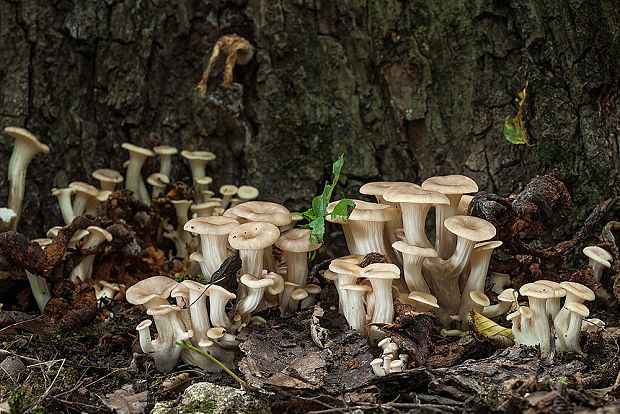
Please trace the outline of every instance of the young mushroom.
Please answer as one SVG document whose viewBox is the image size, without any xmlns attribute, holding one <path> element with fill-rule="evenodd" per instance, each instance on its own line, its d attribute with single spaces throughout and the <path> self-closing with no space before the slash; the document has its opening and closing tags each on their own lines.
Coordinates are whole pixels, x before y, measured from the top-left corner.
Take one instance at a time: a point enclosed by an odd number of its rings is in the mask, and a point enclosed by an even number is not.
<svg viewBox="0 0 620 414">
<path fill-rule="evenodd" d="M 308 253 L 316 250 L 322 246 L 322 243 L 318 244 L 311 243 L 310 238 L 311 229 L 293 228 L 282 233 L 275 245 L 285 252 L 286 257 L 287 269 L 286 280 L 295 283 L 303 288 L 306 284 L 306 280 L 308 273 Z"/>
<path fill-rule="evenodd" d="M 165 276 L 154 276 L 140 281 L 128 288 L 125 294 L 126 301 L 134 305 L 143 305 L 147 310 L 153 307 L 168 304 L 168 299 L 173 289 L 179 284 L 174 280 Z"/>
<path fill-rule="evenodd" d="M 100 190 L 93 186 L 87 183 L 79 181 L 76 181 L 69 184 L 69 188 L 75 190 L 75 193 L 73 203 L 73 213 L 75 217 L 85 214 L 88 203 L 91 198 L 95 198 L 99 196 Z"/>
<path fill-rule="evenodd" d="M 217 157 L 212 152 L 206 151 L 193 151 L 183 150 L 180 155 L 187 160 L 189 164 L 192 177 L 194 180 L 199 177 L 206 177 L 206 166 L 208 162 L 213 160 Z"/>
<path fill-rule="evenodd" d="M 160 173 L 169 177 L 171 172 L 172 160 L 172 156 L 178 153 L 178 149 L 174 147 L 165 145 L 157 146 L 153 147 L 153 152 L 160 157 Z"/>
<path fill-rule="evenodd" d="M 224 185 L 220 187 L 219 191 L 222 196 L 221 207 L 221 208 L 225 209 L 228 207 L 229 203 L 232 198 L 237 192 L 238 191 L 238 187 L 234 185 Z"/>
<path fill-rule="evenodd" d="M 92 177 L 100 182 L 100 190 L 114 191 L 117 184 L 121 183 L 124 179 L 122 175 L 118 171 L 111 169 L 98 169 L 92 172 Z"/>
<path fill-rule="evenodd" d="M 373 263 L 362 269 L 361 274 L 365 278 L 369 280 L 372 286 L 374 301 L 374 307 L 371 319 L 371 323 L 391 323 L 394 316 L 394 311 L 392 291 L 392 281 L 399 278 L 399 271 L 397 266 L 393 265 L 393 271 L 386 269 L 383 263 Z M 369 332 L 369 338 L 372 343 L 384 338 L 385 334 L 379 330 L 376 326 L 371 326 Z"/>
<path fill-rule="evenodd" d="M 420 247 L 412 245 L 404 241 L 400 241 L 393 242 L 392 246 L 394 249 L 402 254 L 403 272 L 404 278 L 409 291 L 418 291 L 429 292 L 429 287 L 422 274 L 422 264 L 425 259 L 431 257 L 438 257 L 436 250 L 430 247 Z"/>
<path fill-rule="evenodd" d="M 126 142 L 121 145 L 122 148 L 128 150 L 130 157 L 127 169 L 125 183 L 126 188 L 134 192 L 134 196 L 139 200 L 148 205 L 150 205 L 150 197 L 141 176 L 141 170 L 147 158 L 155 155 L 154 152 L 149 149 L 140 147 Z"/>
<path fill-rule="evenodd" d="M 51 190 L 53 196 L 57 197 L 63 221 L 67 224 L 71 223 L 75 217 L 72 204 L 71 197 L 76 192 L 75 188 L 63 188 L 59 189 L 55 188 Z"/>
<path fill-rule="evenodd" d="M 71 270 L 70 280 L 75 284 L 91 279 L 95 254 L 89 254 L 81 260 L 79 264 Z M 82 249 L 87 250 L 95 248 L 105 241 L 110 242 L 112 239 L 112 235 L 106 230 L 96 226 L 89 226 L 87 229 L 89 233 L 84 242 Z"/>
<path fill-rule="evenodd" d="M 249 222 L 240 225 L 233 229 L 228 236 L 228 241 L 231 247 L 238 250 L 242 263 L 242 274 L 248 273 L 257 277 L 261 277 L 263 266 L 263 250 L 272 245 L 277 241 L 280 235 L 279 229 L 274 224 L 263 222 Z M 237 206 L 241 208 L 244 204 Z"/>
<path fill-rule="evenodd" d="M 152 200 L 154 200 L 164 193 L 166 187 L 170 182 L 169 176 L 161 173 L 155 173 L 150 175 L 147 179 L 147 183 L 152 186 Z"/>
<path fill-rule="evenodd" d="M 340 286 L 341 289 L 347 292 L 347 300 L 343 307 L 343 313 L 351 328 L 359 333 L 363 337 L 367 337 L 366 314 L 364 303 L 366 294 L 371 290 L 371 287 L 366 285 L 350 284 L 345 284 Z"/>
<path fill-rule="evenodd" d="M 14 147 L 9 162 L 8 168 L 9 194 L 7 207 L 15 212 L 15 218 L 12 222 L 11 230 L 16 231 L 20 218 L 25 190 L 26 174 L 28 166 L 32 160 L 39 152 L 48 153 L 50 150 L 48 146 L 40 142 L 37 137 L 24 128 L 14 127 L 6 127 L 3 131 L 15 139 Z"/>
</svg>

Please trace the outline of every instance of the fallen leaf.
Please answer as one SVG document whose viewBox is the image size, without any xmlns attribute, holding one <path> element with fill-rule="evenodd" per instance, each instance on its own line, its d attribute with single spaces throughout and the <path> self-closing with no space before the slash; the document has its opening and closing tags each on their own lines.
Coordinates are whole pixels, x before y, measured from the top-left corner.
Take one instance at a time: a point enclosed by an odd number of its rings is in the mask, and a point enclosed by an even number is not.
<svg viewBox="0 0 620 414">
<path fill-rule="evenodd" d="M 127 384 L 111 394 L 106 395 L 106 398 L 102 398 L 103 403 L 117 414 L 140 414 L 144 413 L 147 403 L 148 392 L 146 391 L 136 394 L 132 384 Z"/>
<path fill-rule="evenodd" d="M 475 331 L 481 336 L 485 338 L 492 337 L 496 335 L 499 335 L 514 339 L 514 336 L 511 329 L 506 328 L 496 323 L 490 319 L 477 312 L 471 311 L 470 315 L 473 322 L 473 327 Z"/>
</svg>

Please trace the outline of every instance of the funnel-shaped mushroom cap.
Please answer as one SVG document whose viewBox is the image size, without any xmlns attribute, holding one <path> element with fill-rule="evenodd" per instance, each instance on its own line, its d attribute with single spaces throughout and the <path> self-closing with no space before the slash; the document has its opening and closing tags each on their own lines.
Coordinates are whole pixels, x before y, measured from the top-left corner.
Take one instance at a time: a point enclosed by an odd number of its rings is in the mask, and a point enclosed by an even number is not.
<svg viewBox="0 0 620 414">
<path fill-rule="evenodd" d="M 48 146 L 40 142 L 37 137 L 27 130 L 23 128 L 17 127 L 5 127 L 3 131 L 12 137 L 17 141 L 20 141 L 26 143 L 34 148 L 38 152 L 49 153 L 50 150 Z"/>
<path fill-rule="evenodd" d="M 284 288 L 284 284 L 285 282 L 282 276 L 277 273 L 272 272 L 268 272 L 264 277 L 266 279 L 270 279 L 274 281 L 274 283 L 272 286 L 268 287 L 268 292 L 273 295 L 277 295 L 283 292 Z"/>
<path fill-rule="evenodd" d="M 534 310 L 529 307 L 525 306 L 520 306 L 518 311 L 521 315 L 527 319 L 531 319 L 534 318 L 535 314 Z"/>
<path fill-rule="evenodd" d="M 184 285 L 188 292 L 191 290 L 196 292 L 201 293 L 205 292 L 207 290 L 207 286 L 203 284 L 196 281 L 190 280 L 185 280 L 178 285 Z"/>
<path fill-rule="evenodd" d="M 290 299 L 292 300 L 296 300 L 298 301 L 308 297 L 308 292 L 303 288 L 295 288 L 291 293 Z"/>
<path fill-rule="evenodd" d="M 372 289 L 371 286 L 367 285 L 351 284 L 344 284 L 339 287 L 342 289 L 350 291 L 364 292 L 368 292 Z"/>
<path fill-rule="evenodd" d="M 153 316 L 165 315 L 172 312 L 180 311 L 181 309 L 180 307 L 176 305 L 165 304 L 163 305 L 156 306 L 147 310 L 147 314 Z"/>
<path fill-rule="evenodd" d="M 561 298 L 566 296 L 566 291 L 558 282 L 554 282 L 549 280 L 538 280 L 534 283 L 541 285 L 544 285 L 549 287 L 553 289 L 555 296 L 553 297 L 557 298 Z"/>
<path fill-rule="evenodd" d="M 198 177 L 194 178 L 194 180 L 195 184 L 205 186 L 207 186 L 212 183 L 213 180 L 212 177 L 206 176 L 202 176 L 204 177 Z"/>
<path fill-rule="evenodd" d="M 356 199 L 354 200 L 355 207 L 348 217 L 349 220 L 358 221 L 389 221 L 398 216 L 399 212 L 397 207 L 389 205 L 376 203 L 372 203 Z M 328 221 L 341 224 L 345 221 L 339 216 L 333 216 L 329 215 L 325 217 Z M 329 204 L 326 212 L 331 213 L 339 201 L 334 201 Z"/>
<path fill-rule="evenodd" d="M 612 265 L 609 263 L 613 260 L 613 256 L 606 250 L 600 247 L 596 246 L 588 246 L 583 249 L 583 253 L 589 258 L 602 265 L 608 268 Z"/>
<path fill-rule="evenodd" d="M 198 160 L 207 162 L 213 160 L 217 157 L 212 152 L 206 151 L 193 151 L 183 150 L 180 155 L 188 160 Z"/>
<path fill-rule="evenodd" d="M 115 184 L 122 182 L 124 178 L 118 171 L 111 169 L 98 169 L 92 172 L 92 177 L 97 180 L 108 183 Z"/>
<path fill-rule="evenodd" d="M 448 195 L 473 193 L 478 191 L 478 187 L 474 180 L 463 175 L 447 175 L 445 176 L 437 176 L 429 178 L 423 182 L 421 186 L 423 189 L 437 192 Z"/>
<path fill-rule="evenodd" d="M 108 241 L 108 242 L 112 241 L 113 236 L 107 231 L 104 229 L 97 226 L 88 226 L 87 229 L 90 235 L 94 234 L 98 235 L 101 239 L 104 239 Z"/>
<path fill-rule="evenodd" d="M 259 193 L 259 190 L 255 187 L 247 185 L 243 185 L 238 188 L 237 192 L 237 196 L 242 200 L 252 200 L 258 197 Z"/>
<path fill-rule="evenodd" d="M 499 247 L 503 244 L 502 241 L 485 241 L 487 242 L 483 242 L 477 243 L 474 247 L 474 252 L 481 252 L 487 250 L 493 250 Z"/>
<path fill-rule="evenodd" d="M 176 287 L 177 283 L 175 280 L 165 276 L 154 276 L 141 281 L 128 288 L 126 292 L 126 300 L 130 303 L 136 305 L 141 305 L 146 303 L 154 298 L 159 298 L 167 300 L 172 290 Z"/>
<path fill-rule="evenodd" d="M 209 338 L 216 341 L 224 337 L 226 330 L 224 327 L 213 327 L 208 330 L 207 333 L 208 338 Z"/>
<path fill-rule="evenodd" d="M 155 155 L 155 153 L 149 149 L 145 148 L 129 143 L 126 142 L 121 144 L 122 148 L 127 150 L 131 153 L 129 154 L 134 154 L 139 155 L 145 157 L 151 157 Z"/>
<path fill-rule="evenodd" d="M 87 183 L 79 181 L 76 181 L 69 184 L 69 188 L 74 189 L 77 193 L 81 193 L 91 197 L 97 197 L 99 194 L 99 189 Z"/>
<path fill-rule="evenodd" d="M 581 284 L 574 282 L 570 282 L 561 282 L 560 285 L 563 288 L 569 293 L 584 300 L 591 301 L 595 300 L 595 295 L 593 291 L 587 287 Z"/>
<path fill-rule="evenodd" d="M 400 270 L 398 266 L 394 264 L 390 263 L 373 263 L 363 268 L 361 272 L 362 276 L 365 276 L 365 274 L 372 271 L 389 272 L 397 274 L 400 274 Z"/>
<path fill-rule="evenodd" d="M 387 201 L 395 203 L 407 203 L 430 204 L 434 205 L 441 204 L 449 204 L 449 199 L 444 195 L 440 193 L 420 188 L 422 187 L 411 185 L 398 185 L 388 189 L 383 195 L 384 199 Z"/>
<path fill-rule="evenodd" d="M 153 148 L 153 152 L 158 155 L 173 155 L 178 153 L 178 149 L 174 147 L 165 145 L 160 145 L 162 146 L 157 146 Z"/>
<path fill-rule="evenodd" d="M 218 294 L 221 295 L 229 300 L 237 298 L 235 294 L 230 292 L 224 288 L 218 285 L 210 285 L 207 290 L 207 294 L 210 296 Z"/>
<path fill-rule="evenodd" d="M 238 187 L 234 185 L 222 185 L 219 190 L 220 194 L 224 196 L 229 196 L 231 197 L 237 193 L 238 189 Z"/>
<path fill-rule="evenodd" d="M 497 296 L 497 299 L 502 302 L 515 302 L 516 300 L 516 290 L 512 288 L 508 288 L 510 289 L 505 289 L 501 294 Z"/>
<path fill-rule="evenodd" d="M 510 321 L 511 321 L 516 318 L 519 318 L 521 315 L 521 311 L 519 310 L 516 311 L 511 313 L 506 316 L 506 319 Z"/>
<path fill-rule="evenodd" d="M 250 221 L 271 223 L 276 226 L 285 226 L 292 221 L 290 211 L 280 204 L 262 201 L 248 201 L 227 210 L 224 214 L 233 217 L 238 216 Z"/>
<path fill-rule="evenodd" d="M 490 301 L 488 297 L 482 292 L 475 291 L 471 291 L 470 293 L 470 297 L 473 302 L 484 307 L 484 306 L 488 306 L 490 305 Z"/>
<path fill-rule="evenodd" d="M 166 174 L 160 173 L 152 173 L 147 179 L 147 183 L 154 186 L 164 186 L 170 183 L 170 179 L 169 178 Z"/>
<path fill-rule="evenodd" d="M 393 243 L 392 246 L 394 249 L 404 254 L 413 255 L 420 257 L 438 257 L 437 251 L 433 248 L 428 247 L 428 248 L 416 246 L 410 244 L 405 241 L 400 240 Z"/>
<path fill-rule="evenodd" d="M 306 286 L 304 286 L 304 288 L 309 295 L 316 295 L 320 293 L 322 289 L 321 286 L 314 284 L 306 284 Z"/>
<path fill-rule="evenodd" d="M 469 240 L 477 242 L 484 241 L 492 238 L 496 235 L 496 230 L 494 226 L 486 220 L 470 216 L 453 216 L 446 219 L 444 222 L 445 227 L 451 232 L 457 236 Z"/>
<path fill-rule="evenodd" d="M 370 195 L 381 196 L 391 187 L 402 185 L 410 185 L 414 186 L 419 187 L 418 185 L 412 183 L 404 182 L 400 182 L 382 181 L 380 182 L 370 182 L 365 184 L 361 186 L 359 191 L 361 194 Z"/>
<path fill-rule="evenodd" d="M 247 286 L 248 288 L 255 289 L 262 289 L 275 285 L 275 280 L 270 278 L 266 278 L 260 279 L 251 274 L 245 274 L 240 277 L 240 282 Z"/>
<path fill-rule="evenodd" d="M 219 236 L 226 235 L 240 225 L 235 219 L 229 217 L 219 216 L 209 216 L 207 217 L 199 217 L 189 220 L 184 226 L 184 230 L 187 231 L 199 234 L 207 234 Z"/>
<path fill-rule="evenodd" d="M 329 270 L 337 274 L 360 275 L 363 269 L 359 265 L 339 259 L 335 259 L 331 261 L 329 266 Z"/>
<path fill-rule="evenodd" d="M 200 262 L 198 263 L 204 262 L 204 258 L 201 252 L 194 252 L 190 254 L 189 259 L 193 261 Z"/>
<path fill-rule="evenodd" d="M 528 283 L 519 288 L 519 293 L 524 296 L 542 299 L 548 299 L 555 298 L 555 290 L 551 287 L 542 284 L 534 283 Z"/>
<path fill-rule="evenodd" d="M 581 317 L 585 317 L 589 316 L 589 311 L 587 307 L 583 304 L 575 302 L 570 302 L 566 304 L 565 303 L 564 307 L 571 312 L 573 312 L 581 316 Z"/>
<path fill-rule="evenodd" d="M 408 296 L 409 299 L 419 303 L 427 305 L 432 307 L 439 308 L 437 302 L 437 298 L 431 294 L 427 292 L 419 291 L 412 291 Z"/>
<path fill-rule="evenodd" d="M 323 243 L 315 244 L 310 242 L 311 229 L 294 228 L 286 231 L 281 234 L 279 240 L 275 243 L 277 247 L 285 251 L 298 253 L 314 251 L 321 247 Z"/>
<path fill-rule="evenodd" d="M 280 235 L 279 229 L 274 224 L 263 222 L 249 222 L 244 224 L 239 225 L 231 231 L 228 237 L 228 241 L 232 248 L 239 250 L 256 250 L 263 249 L 272 245 L 277 241 Z"/>
</svg>

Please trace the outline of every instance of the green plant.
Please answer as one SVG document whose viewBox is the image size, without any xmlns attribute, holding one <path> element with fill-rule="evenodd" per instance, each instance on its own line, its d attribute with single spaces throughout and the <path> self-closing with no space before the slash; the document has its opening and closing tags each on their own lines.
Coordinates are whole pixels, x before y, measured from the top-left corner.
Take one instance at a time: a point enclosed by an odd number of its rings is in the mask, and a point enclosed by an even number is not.
<svg viewBox="0 0 620 414">
<path fill-rule="evenodd" d="M 334 179 L 332 184 L 326 183 L 325 184 L 322 194 L 313 198 L 311 208 L 304 212 L 294 212 L 293 214 L 299 215 L 306 219 L 308 223 L 301 226 L 303 228 L 311 228 L 310 241 L 314 244 L 318 244 L 323 242 L 323 238 L 325 231 L 325 217 L 329 215 L 332 218 L 341 217 L 343 221 L 347 220 L 352 211 L 355 207 L 355 203 L 350 199 L 343 199 L 338 202 L 330 214 L 326 211 L 329 204 L 333 190 L 339 178 L 340 172 L 344 162 L 344 154 L 342 154 L 337 161 L 334 162 L 332 169 Z"/>
</svg>

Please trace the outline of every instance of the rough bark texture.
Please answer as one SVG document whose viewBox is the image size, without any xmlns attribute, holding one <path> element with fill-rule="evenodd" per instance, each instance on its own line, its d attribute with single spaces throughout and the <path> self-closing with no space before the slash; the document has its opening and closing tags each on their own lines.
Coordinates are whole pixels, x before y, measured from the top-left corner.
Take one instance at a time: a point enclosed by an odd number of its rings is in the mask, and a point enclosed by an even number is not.
<svg viewBox="0 0 620 414">
<path fill-rule="evenodd" d="M 620 114 L 619 100 L 620 34 L 617 23 L 620 7 L 614 0 L 525 0 L 383 1 L 272 0 L 192 1 L 188 0 L 0 1 L 0 126 L 25 126 L 51 147 L 51 154 L 37 156 L 30 167 L 21 231 L 40 235 L 43 226 L 62 223 L 51 189 L 75 180 L 93 181 L 89 175 L 94 169 L 109 166 L 120 170 L 127 153 L 119 147 L 125 141 L 148 146 L 151 131 L 161 134 L 164 143 L 183 148 L 208 148 L 219 157 L 209 169 L 217 185 L 250 183 L 260 188 L 262 198 L 286 203 L 290 208 L 305 208 L 329 175 L 331 162 L 345 151 L 346 162 L 337 196 L 354 195 L 361 184 L 369 180 L 421 180 L 433 175 L 460 172 L 472 176 L 484 190 L 508 195 L 537 174 L 555 171 L 567 184 L 576 204 L 570 221 L 575 227 L 595 204 L 619 192 L 620 164 L 618 129 Z M 238 117 L 202 100 L 193 88 L 200 79 L 209 51 L 220 35 L 234 32 L 250 40 L 257 50 L 249 65 L 235 68 L 235 81 L 243 85 L 244 107 Z M 516 115 L 515 97 L 527 85 L 524 119 L 532 146 L 514 145 L 503 138 L 504 119 Z M 0 176 L 5 177 L 12 141 L 4 133 L 0 137 Z M 211 94 L 221 81 L 223 58 L 209 81 Z M 172 173 L 177 179 L 189 174 L 179 156 Z M 1 180 L 0 199 L 7 199 L 8 182 Z"/>
</svg>

